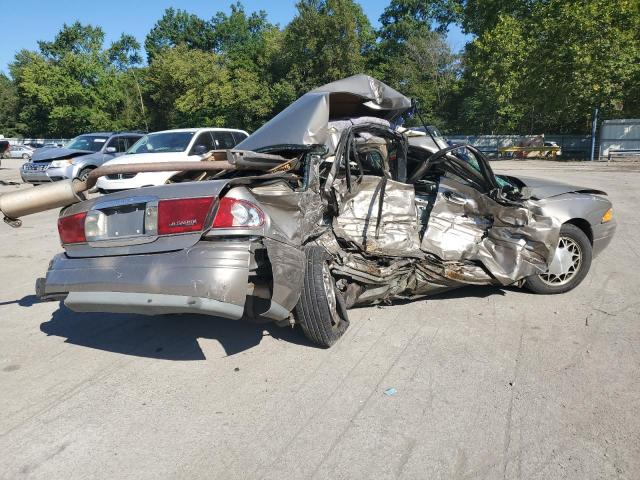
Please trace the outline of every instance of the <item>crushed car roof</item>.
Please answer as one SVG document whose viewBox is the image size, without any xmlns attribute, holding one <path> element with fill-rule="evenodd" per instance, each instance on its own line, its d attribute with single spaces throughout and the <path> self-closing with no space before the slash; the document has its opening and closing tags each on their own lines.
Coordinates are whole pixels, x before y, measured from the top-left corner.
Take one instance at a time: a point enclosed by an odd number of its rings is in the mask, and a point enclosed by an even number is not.
<svg viewBox="0 0 640 480">
<path fill-rule="evenodd" d="M 382 118 L 392 120 L 411 108 L 411 100 L 394 89 L 374 78 L 367 75 L 359 74 L 321 86 L 307 93 L 294 102 L 238 145 L 235 149 L 246 150 L 257 150 L 278 145 L 303 145 L 326 144 L 328 139 L 328 123 L 332 120 L 365 116 Z"/>
</svg>

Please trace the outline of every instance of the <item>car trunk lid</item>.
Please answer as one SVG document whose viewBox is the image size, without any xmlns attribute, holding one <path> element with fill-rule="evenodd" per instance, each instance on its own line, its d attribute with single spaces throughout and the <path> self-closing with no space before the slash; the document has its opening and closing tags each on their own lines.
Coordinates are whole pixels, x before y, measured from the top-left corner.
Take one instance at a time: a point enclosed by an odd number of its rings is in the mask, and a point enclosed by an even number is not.
<svg viewBox="0 0 640 480">
<path fill-rule="evenodd" d="M 63 230 L 66 222 L 73 228 L 73 221 L 78 222 L 75 226 L 83 235 L 74 243 L 63 244 L 68 257 L 91 257 L 153 253 L 178 250 L 191 247 L 200 240 L 203 232 L 210 228 L 212 219 L 212 212 L 218 198 L 230 180 L 215 180 L 213 181 L 184 183 L 145 188 L 115 193 L 78 203 L 64 210 L 58 226 Z"/>
</svg>

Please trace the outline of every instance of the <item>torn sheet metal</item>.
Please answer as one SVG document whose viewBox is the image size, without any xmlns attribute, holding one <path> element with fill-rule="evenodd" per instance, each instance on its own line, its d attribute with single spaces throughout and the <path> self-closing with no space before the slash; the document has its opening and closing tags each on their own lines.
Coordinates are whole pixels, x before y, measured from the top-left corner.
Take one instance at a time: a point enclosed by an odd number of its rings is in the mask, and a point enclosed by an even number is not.
<svg viewBox="0 0 640 480">
<path fill-rule="evenodd" d="M 545 215 L 543 209 L 533 201 L 522 202 L 522 206 L 504 206 L 471 188 L 452 180 L 442 177 L 440 183 L 436 200 L 431 213 L 428 226 L 421 243 L 421 248 L 425 251 L 433 254 L 444 260 L 471 261 L 481 262 L 501 284 L 507 285 L 527 276 L 543 272 L 552 258 L 557 244 L 561 225 L 557 219 Z"/>
<path fill-rule="evenodd" d="M 343 131 L 355 125 L 365 124 L 363 123 L 378 125 L 388 128 L 392 128 L 389 121 L 375 117 L 366 116 L 364 117 L 336 120 L 328 122 L 328 137 L 326 143 L 329 156 L 335 152 L 341 137 Z M 359 134 L 361 138 L 358 139 L 361 143 L 373 135 L 363 132 Z M 379 137 L 378 137 L 386 146 L 386 140 Z"/>
<path fill-rule="evenodd" d="M 270 307 L 262 316 L 275 320 L 281 320 L 288 317 L 298 301 L 303 283 L 305 268 L 305 254 L 300 249 L 265 237 L 263 240 L 272 269 L 273 285 Z"/>
<path fill-rule="evenodd" d="M 387 119 L 393 119 L 412 107 L 410 99 L 383 83 L 367 75 L 354 75 L 354 76 L 325 85 L 305 94 L 235 147 L 241 150 L 255 150 L 276 145 L 326 145 L 329 135 L 328 121 L 343 118 L 370 116 Z"/>
<path fill-rule="evenodd" d="M 329 83 L 315 89 L 310 93 L 329 93 L 334 94 L 331 99 L 332 118 L 365 116 L 367 111 L 375 116 L 388 119 L 394 118 L 411 107 L 411 100 L 399 92 L 380 81 L 370 76 L 362 74 L 359 74 Z M 360 104 L 366 107 L 365 113 L 361 112 Z M 360 102 L 354 104 L 354 97 L 360 98 Z"/>
<path fill-rule="evenodd" d="M 368 254 L 396 257 L 421 257 L 414 187 L 382 177 L 365 175 L 353 188 L 353 192 L 348 192 L 345 180 L 334 183 L 334 189 L 340 210 L 333 223 L 334 231 L 337 237 L 357 245 L 364 252 Z"/>
<path fill-rule="evenodd" d="M 302 245 L 308 238 L 318 235 L 330 226 L 323 223 L 323 217 L 326 205 L 317 190 L 317 184 L 312 185 L 304 191 L 294 191 L 286 180 L 249 188 L 251 193 L 271 220 L 270 225 L 269 235 L 278 240 L 298 246 Z"/>
</svg>

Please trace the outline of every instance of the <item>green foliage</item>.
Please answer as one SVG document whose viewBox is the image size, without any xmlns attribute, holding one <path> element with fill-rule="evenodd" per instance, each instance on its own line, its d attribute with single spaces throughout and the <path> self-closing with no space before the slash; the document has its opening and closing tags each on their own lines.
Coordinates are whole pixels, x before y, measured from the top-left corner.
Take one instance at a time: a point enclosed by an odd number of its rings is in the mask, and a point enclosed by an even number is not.
<svg viewBox="0 0 640 480">
<path fill-rule="evenodd" d="M 592 108 L 599 105 L 604 117 L 632 115 L 638 111 L 632 99 L 640 66 L 640 45 L 637 32 L 640 16 L 637 2 L 625 0 L 597 0 L 579 1 L 550 0 L 543 2 L 510 2 L 513 15 L 500 14 L 496 19 L 492 9 L 478 30 L 482 33 L 467 46 L 465 54 L 465 70 L 459 119 L 465 130 L 474 132 L 535 133 L 550 131 L 561 133 L 588 132 Z"/>
<path fill-rule="evenodd" d="M 45 58 L 53 60 L 60 60 L 65 56 L 69 54 L 82 55 L 89 55 L 98 51 L 102 46 L 104 39 L 104 33 L 100 27 L 94 27 L 90 25 L 83 25 L 77 21 L 71 25 L 64 24 L 62 29 L 56 36 L 53 42 L 39 41 L 38 45 L 41 53 Z"/>
<path fill-rule="evenodd" d="M 224 119 L 221 110 L 225 97 L 229 96 L 228 73 L 221 60 L 216 54 L 188 48 L 184 44 L 174 48 L 163 50 L 157 54 L 146 75 L 145 88 L 151 100 L 150 107 L 152 112 L 151 123 L 152 129 L 204 126 L 222 126 Z"/>
<path fill-rule="evenodd" d="M 18 102 L 18 94 L 14 83 L 4 74 L 0 74 L 0 133 L 6 137 L 16 136 L 24 127 L 18 123 L 18 114 L 17 110 Z"/>
<path fill-rule="evenodd" d="M 267 15 L 265 11 L 253 12 L 248 16 L 241 3 L 231 4 L 231 11 L 228 15 L 223 12 L 217 12 L 209 23 L 212 31 L 213 45 L 213 50 L 218 53 L 255 59 L 256 54 L 264 47 L 265 33 L 275 27 L 267 21 Z"/>
<path fill-rule="evenodd" d="M 502 16 L 495 28 L 469 44 L 465 56 L 465 64 L 468 68 L 464 72 L 460 115 L 467 131 L 492 133 L 513 132 L 517 131 L 527 109 L 527 95 L 522 90 L 523 83 L 528 74 L 529 66 L 526 55 L 527 47 L 522 25 L 511 16 Z"/>
<path fill-rule="evenodd" d="M 53 42 L 39 42 L 40 52 L 22 51 L 17 54 L 15 61 L 10 67 L 19 97 L 19 119 L 25 127 L 22 133 L 37 136 L 47 135 L 68 137 L 84 131 L 112 129 L 139 128 L 142 122 L 139 110 L 130 99 L 136 97 L 132 73 L 119 71 L 130 66 L 138 58 L 135 50 L 138 44 L 129 37 L 123 37 L 108 49 L 102 48 L 104 34 L 100 28 L 82 25 L 77 22 L 70 26 L 65 25 Z"/>
<path fill-rule="evenodd" d="M 448 25 L 454 22 L 458 15 L 460 5 L 454 0 L 434 0 L 430 1 L 418 0 L 392 0 L 379 19 L 382 26 L 380 34 L 382 40 L 403 43 L 413 36 L 422 35 L 426 32 L 431 30 L 433 25 L 441 33 L 445 32 Z"/>
<path fill-rule="evenodd" d="M 488 133 L 588 132 L 592 107 L 599 106 L 604 117 L 640 116 L 640 2 L 636 0 L 391 0 L 380 18 L 380 29 L 375 32 L 357 0 L 300 0 L 295 17 L 283 29 L 270 23 L 264 11 L 247 13 L 240 2 L 233 3 L 228 11 L 213 13 L 208 20 L 182 10 L 167 9 L 144 39 L 148 65 L 142 65 L 139 42 L 128 34 L 105 47 L 101 28 L 77 23 L 65 25 L 52 41 L 39 41 L 37 51 L 19 51 L 10 67 L 11 78 L 0 76 L 0 134 L 67 136 L 98 129 L 155 129 L 192 126 L 226 126 L 254 130 L 303 93 L 325 83 L 358 73 L 370 73 L 418 101 L 426 120 L 449 132 Z M 453 23 L 473 36 L 460 55 L 448 48 L 444 34 Z"/>
<path fill-rule="evenodd" d="M 141 47 L 138 41 L 132 35 L 123 34 L 118 40 L 112 43 L 107 52 L 109 62 L 118 69 L 123 71 L 140 64 L 142 62 L 142 58 L 140 54 L 140 49 Z"/>
<path fill-rule="evenodd" d="M 631 92 L 638 89 L 638 84 L 633 85 L 632 80 L 640 70 L 640 55 L 638 2 L 625 0 L 591 0 L 587 2 L 553 0 L 538 6 L 534 11 L 535 22 L 529 30 L 528 62 L 532 73 L 524 82 L 524 88 L 537 94 L 530 97 L 530 103 L 535 112 L 534 122 L 539 130 L 550 124 L 558 131 L 588 131 L 591 111 L 594 106 L 599 106 L 604 117 L 619 116 L 631 113 L 627 100 Z"/>
<path fill-rule="evenodd" d="M 180 9 L 176 10 L 172 8 L 168 8 L 161 19 L 156 23 L 145 39 L 145 46 L 149 63 L 163 50 L 184 44 L 189 48 L 193 48 L 207 51 L 212 49 L 214 44 L 212 30 L 209 24 L 195 15 Z"/>
<path fill-rule="evenodd" d="M 425 121 L 446 130 L 447 124 L 447 110 L 451 94 L 458 80 L 460 64 L 458 56 L 452 53 L 442 33 L 421 29 L 419 33 L 409 36 L 398 48 L 388 48 L 388 53 L 381 57 L 377 73 L 385 82 L 417 101 Z"/>
<path fill-rule="evenodd" d="M 314 88 L 325 83 L 358 73 L 363 73 L 366 69 L 368 53 L 372 51 L 375 41 L 375 34 L 360 5 L 351 0 L 304 0 L 297 4 L 298 14 L 285 29 L 285 42 L 286 47 L 282 53 L 288 71 L 286 77 L 294 86 L 298 93 Z"/>
</svg>

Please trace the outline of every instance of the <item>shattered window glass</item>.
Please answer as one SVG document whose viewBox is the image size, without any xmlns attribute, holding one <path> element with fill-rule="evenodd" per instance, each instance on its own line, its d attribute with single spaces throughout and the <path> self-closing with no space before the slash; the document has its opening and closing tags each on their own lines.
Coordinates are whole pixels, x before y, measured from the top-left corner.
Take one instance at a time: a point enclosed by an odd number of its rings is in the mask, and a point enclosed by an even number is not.
<svg viewBox="0 0 640 480">
<path fill-rule="evenodd" d="M 481 171 L 478 160 L 476 158 L 470 151 L 465 148 L 462 148 L 453 152 L 454 156 L 463 161 L 479 173 L 481 173 Z"/>
<path fill-rule="evenodd" d="M 362 164 L 364 174 L 379 176 L 384 176 L 384 164 L 382 155 L 379 151 L 375 150 L 370 150 L 360 154 L 360 160 Z"/>
</svg>

